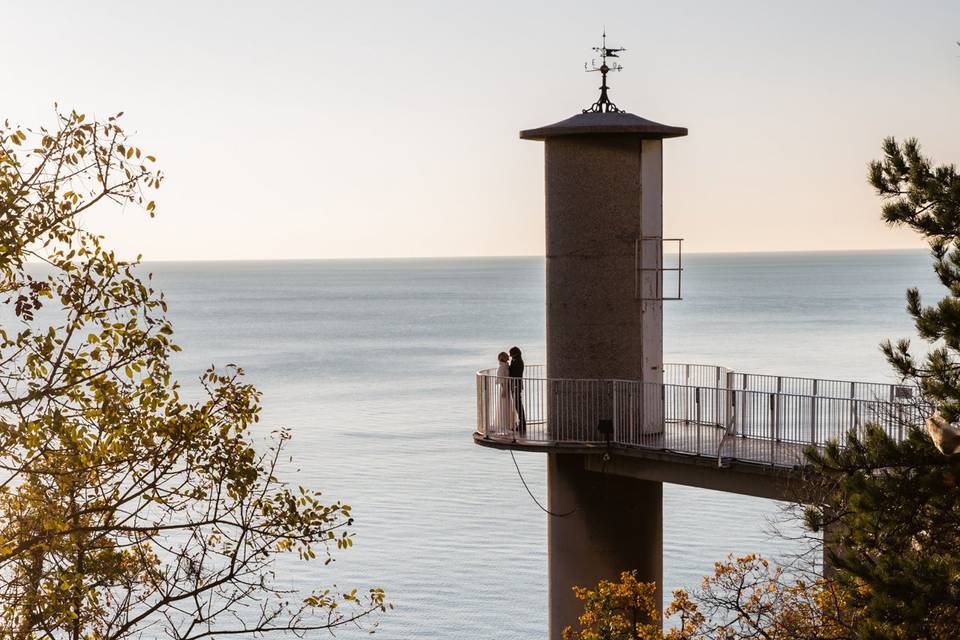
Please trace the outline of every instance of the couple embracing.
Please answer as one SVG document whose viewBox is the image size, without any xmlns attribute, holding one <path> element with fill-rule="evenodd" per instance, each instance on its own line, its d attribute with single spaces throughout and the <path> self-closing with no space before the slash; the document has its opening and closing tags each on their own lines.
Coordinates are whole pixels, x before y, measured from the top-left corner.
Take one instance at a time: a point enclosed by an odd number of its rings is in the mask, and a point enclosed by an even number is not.
<svg viewBox="0 0 960 640">
<path fill-rule="evenodd" d="M 496 398 L 497 410 L 495 414 L 495 432 L 499 434 L 514 432 L 521 436 L 525 435 L 526 427 L 525 414 L 522 397 L 524 364 L 521 351 L 518 347 L 514 346 L 508 352 L 502 352 L 497 355 L 499 363 L 496 380 L 497 392 Z"/>
</svg>

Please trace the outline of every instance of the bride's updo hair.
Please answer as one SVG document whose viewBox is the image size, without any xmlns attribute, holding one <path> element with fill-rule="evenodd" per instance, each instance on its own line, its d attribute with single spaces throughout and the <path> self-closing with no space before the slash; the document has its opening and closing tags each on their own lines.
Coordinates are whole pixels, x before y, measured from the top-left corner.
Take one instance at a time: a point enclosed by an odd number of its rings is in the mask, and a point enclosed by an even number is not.
<svg viewBox="0 0 960 640">
<path fill-rule="evenodd" d="M 501 362 L 507 362 L 509 358 L 508 354 L 505 352 L 500 352 L 498 355 L 498 361 Z"/>
</svg>

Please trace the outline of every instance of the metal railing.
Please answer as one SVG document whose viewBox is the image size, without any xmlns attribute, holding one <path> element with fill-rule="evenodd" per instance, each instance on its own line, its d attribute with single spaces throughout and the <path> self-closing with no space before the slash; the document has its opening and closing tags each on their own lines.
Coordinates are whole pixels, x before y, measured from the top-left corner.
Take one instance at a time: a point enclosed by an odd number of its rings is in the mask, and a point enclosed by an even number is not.
<svg viewBox="0 0 960 640">
<path fill-rule="evenodd" d="M 813 378 L 737 372 L 725 367 L 713 365 L 666 363 L 664 367 L 664 383 L 680 385 L 723 388 L 822 397 L 873 400 L 911 400 L 916 394 L 914 388 L 908 385 Z"/>
<path fill-rule="evenodd" d="M 862 434 L 866 423 L 876 424 L 899 441 L 911 426 L 919 426 L 930 411 L 907 386 L 739 373 L 711 365 L 665 364 L 663 381 L 547 379 L 542 365 L 527 366 L 523 380 L 497 377 L 492 369 L 477 373 L 478 413 L 477 432 L 485 437 L 538 444 L 570 444 L 633 447 L 791 467 L 800 462 L 803 449 L 809 445 L 821 446 L 831 440 L 842 444 L 850 430 Z M 520 423 L 520 407 L 524 415 L 523 429 Z"/>
</svg>

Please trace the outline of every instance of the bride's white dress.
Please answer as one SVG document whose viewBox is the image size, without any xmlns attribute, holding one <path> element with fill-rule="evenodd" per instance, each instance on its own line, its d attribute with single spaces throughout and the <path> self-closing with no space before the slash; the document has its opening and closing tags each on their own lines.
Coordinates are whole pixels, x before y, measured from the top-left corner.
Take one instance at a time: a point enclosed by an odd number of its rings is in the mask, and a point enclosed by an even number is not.
<svg viewBox="0 0 960 640">
<path fill-rule="evenodd" d="M 514 410 L 510 392 L 509 368 L 507 363 L 500 363 L 498 367 L 495 382 L 495 393 L 492 394 L 494 405 L 492 413 L 493 419 L 492 431 L 496 434 L 508 434 L 514 428 Z"/>
</svg>

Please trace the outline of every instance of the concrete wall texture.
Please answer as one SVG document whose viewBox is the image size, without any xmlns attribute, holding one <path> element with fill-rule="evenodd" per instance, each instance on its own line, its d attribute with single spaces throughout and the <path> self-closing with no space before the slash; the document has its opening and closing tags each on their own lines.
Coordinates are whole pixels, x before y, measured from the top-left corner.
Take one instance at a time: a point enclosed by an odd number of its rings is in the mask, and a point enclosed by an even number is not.
<svg viewBox="0 0 960 640">
<path fill-rule="evenodd" d="M 548 597 L 549 601 L 548 636 L 551 640 L 561 640 L 564 627 L 571 626 L 577 629 L 577 619 L 584 609 L 571 590 L 573 586 L 594 587 L 600 579 L 616 579 L 623 570 L 636 570 L 641 580 L 656 582 L 658 587 L 657 602 L 662 600 L 662 483 L 588 471 L 584 465 L 584 456 L 573 454 L 548 454 L 548 504 L 551 512 L 564 515 L 551 516 L 548 521 Z"/>
<path fill-rule="evenodd" d="M 637 301 L 637 244 L 642 236 L 662 236 L 662 199 L 661 140 L 641 140 L 632 135 L 603 134 L 554 137 L 545 143 L 546 199 L 546 306 L 548 378 L 624 379 L 662 381 L 662 301 Z M 657 268 L 656 242 L 641 242 L 640 265 Z M 655 291 L 656 271 L 644 271 L 640 288 L 647 297 Z"/>
<path fill-rule="evenodd" d="M 548 378 L 643 380 L 662 383 L 662 302 L 657 300 L 662 228 L 662 141 L 629 134 L 607 133 L 550 137 L 545 140 L 546 234 L 546 314 Z M 573 586 L 594 586 L 601 579 L 615 579 L 623 570 L 637 570 L 641 580 L 662 582 L 662 483 L 586 470 L 584 455 L 548 454 L 548 487 L 550 511 L 571 514 L 549 517 L 548 530 L 549 639 L 560 640 L 564 627 L 575 626 L 582 607 L 572 593 Z M 661 430 L 660 412 L 643 412 L 643 431 Z"/>
</svg>

